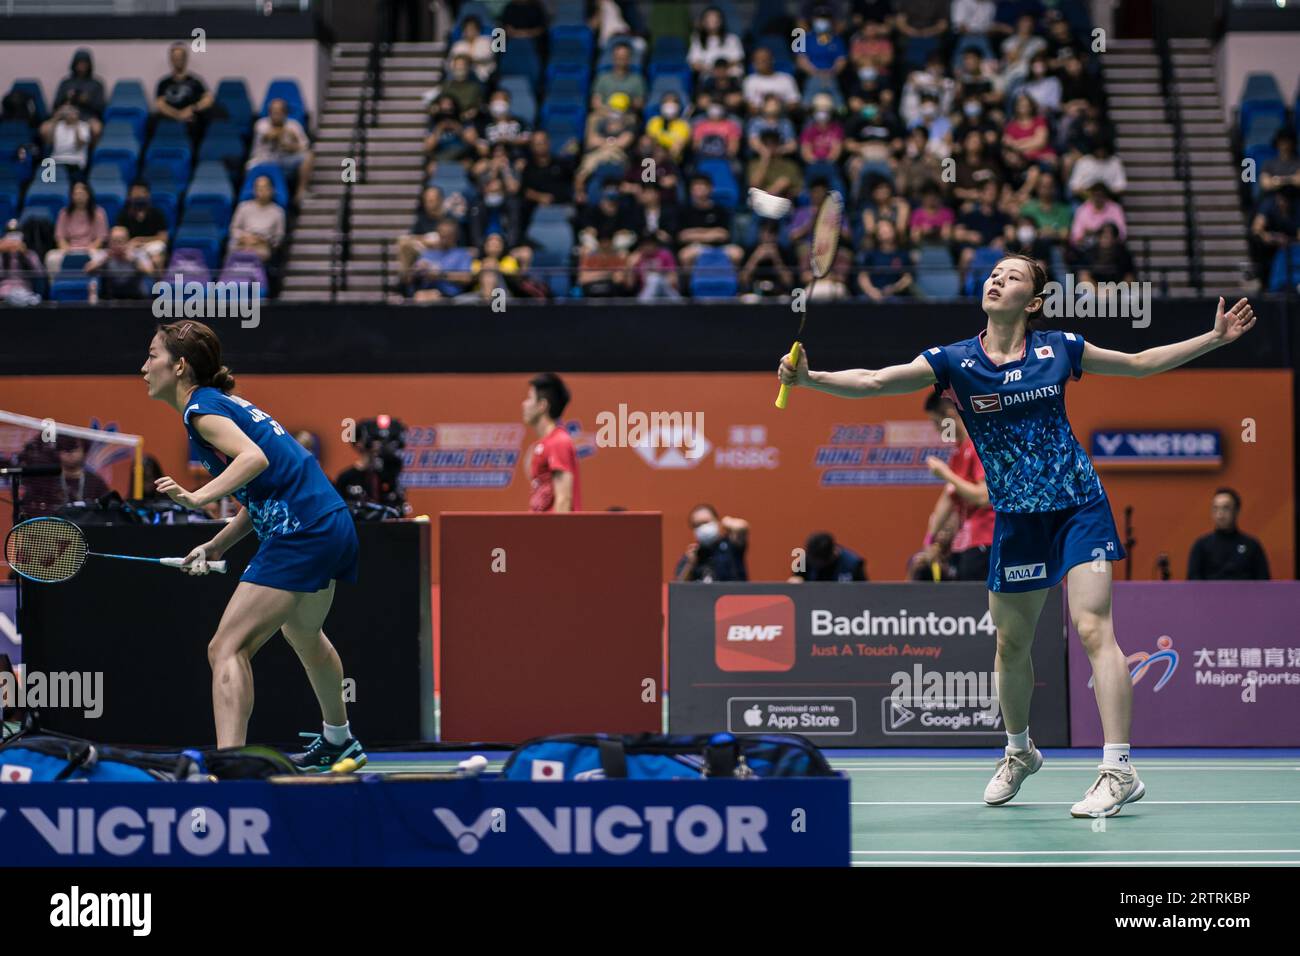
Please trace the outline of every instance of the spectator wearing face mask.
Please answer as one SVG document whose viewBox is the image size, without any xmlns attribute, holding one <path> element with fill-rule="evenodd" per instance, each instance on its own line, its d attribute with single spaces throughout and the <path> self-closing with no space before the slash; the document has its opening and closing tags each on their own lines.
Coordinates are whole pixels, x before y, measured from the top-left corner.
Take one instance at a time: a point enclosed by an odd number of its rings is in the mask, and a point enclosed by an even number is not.
<svg viewBox="0 0 1300 956">
<path fill-rule="evenodd" d="M 660 101 L 658 114 L 647 121 L 645 131 L 655 142 L 667 149 L 674 160 L 680 160 L 691 138 L 691 129 L 688 122 L 682 118 L 682 102 L 678 93 L 670 91 L 663 95 Z"/>
<path fill-rule="evenodd" d="M 724 103 L 714 100 L 706 94 L 702 94 L 696 99 L 699 107 L 697 114 L 703 116 L 695 120 L 692 130 L 692 142 L 696 156 L 734 159 L 738 155 L 743 135 L 739 122 L 728 114 Z"/>
<path fill-rule="evenodd" d="M 839 97 L 839 77 L 848 65 L 847 49 L 835 30 L 829 7 L 819 7 L 814 12 L 811 22 L 811 34 L 807 39 L 805 51 L 795 57 L 796 68 L 805 76 L 805 96 L 812 90 L 825 90 Z"/>
<path fill-rule="evenodd" d="M 745 558 L 748 543 L 749 523 L 737 517 L 720 517 L 716 508 L 709 504 L 699 504 L 692 509 L 688 520 L 695 539 L 687 548 L 675 568 L 674 577 L 677 581 L 715 582 L 748 580 Z"/>
<path fill-rule="evenodd" d="M 849 46 L 849 68 L 844 72 L 855 77 L 863 84 L 878 84 L 887 87 L 891 78 L 895 53 L 888 26 L 880 21 L 868 19 L 851 39 Z"/>
<path fill-rule="evenodd" d="M 927 60 L 924 69 L 915 70 L 909 74 L 903 88 L 899 109 L 900 115 L 909 128 L 922 124 L 932 126 L 938 117 L 945 117 L 951 110 L 957 91 L 957 85 L 953 79 L 946 75 L 943 57 L 933 53 Z"/>
<path fill-rule="evenodd" d="M 765 97 L 760 113 L 749 120 L 745 130 L 745 138 L 751 152 L 760 156 L 766 148 L 761 139 L 763 134 L 770 131 L 775 134 L 775 150 L 778 156 L 791 156 L 798 151 L 797 134 L 794 124 L 786 115 L 781 99 L 774 94 Z"/>
<path fill-rule="evenodd" d="M 1006 239 L 1006 247 L 1008 251 L 1030 256 L 1043 262 L 1049 262 L 1053 245 L 1049 239 L 1041 235 L 1034 219 L 1022 212 L 1013 227 L 1008 227 Z"/>
<path fill-rule="evenodd" d="M 849 156 L 847 168 L 851 183 L 860 184 L 862 173 L 867 164 L 889 163 L 896 151 L 901 149 L 906 130 L 895 113 L 875 102 L 861 103 L 855 113 L 847 119 L 844 146 Z"/>
<path fill-rule="evenodd" d="M 844 151 L 844 131 L 842 126 L 833 116 L 833 100 L 828 94 L 820 93 L 814 97 L 811 121 L 806 123 L 800 137 L 800 154 L 805 163 L 810 164 L 820 162 L 838 163 Z"/>
<path fill-rule="evenodd" d="M 712 101 L 723 103 L 728 113 L 740 115 L 744 109 L 745 102 L 740 80 L 729 71 L 726 61 L 718 58 L 713 65 L 712 69 L 699 80 L 698 92 L 707 93 Z"/>
<path fill-rule="evenodd" d="M 152 271 L 157 272 L 164 264 L 168 242 L 167 222 L 164 213 L 152 204 L 149 185 L 142 179 L 131 184 L 127 202 L 118 215 L 115 225 L 123 227 L 127 230 L 129 246 L 133 252 L 143 252 L 152 262 Z"/>
<path fill-rule="evenodd" d="M 499 143 L 505 144 L 513 161 L 528 144 L 531 132 L 526 123 L 512 112 L 511 94 L 508 90 L 500 89 L 490 95 L 486 114 L 480 117 L 478 125 L 478 134 L 475 145 L 481 159 L 490 156 L 492 149 Z"/>
</svg>

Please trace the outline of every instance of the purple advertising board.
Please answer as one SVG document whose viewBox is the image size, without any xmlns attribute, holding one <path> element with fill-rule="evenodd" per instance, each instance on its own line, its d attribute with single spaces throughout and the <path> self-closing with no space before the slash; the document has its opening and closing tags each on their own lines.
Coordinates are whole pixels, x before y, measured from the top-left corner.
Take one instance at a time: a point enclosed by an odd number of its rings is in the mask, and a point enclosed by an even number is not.
<svg viewBox="0 0 1300 956">
<path fill-rule="evenodd" d="M 1300 581 L 1196 581 L 1192 582 L 1115 582 L 1112 601 L 1117 642 L 1126 655 L 1134 688 L 1132 743 L 1141 746 L 1300 746 Z M 1091 681 L 1091 667 L 1074 628 L 1070 623 L 1069 660 L 1071 738 L 1072 746 L 1101 746 L 1104 741 Z"/>
</svg>

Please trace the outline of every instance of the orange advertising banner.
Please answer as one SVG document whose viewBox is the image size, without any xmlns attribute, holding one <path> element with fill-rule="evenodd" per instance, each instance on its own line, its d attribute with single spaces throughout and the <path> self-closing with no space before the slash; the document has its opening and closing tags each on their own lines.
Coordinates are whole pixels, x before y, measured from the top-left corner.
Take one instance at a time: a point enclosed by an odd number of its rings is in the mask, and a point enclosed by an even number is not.
<svg viewBox="0 0 1300 956">
<path fill-rule="evenodd" d="M 748 570 L 753 580 L 783 580 L 790 575 L 792 552 L 814 531 L 825 530 L 865 557 L 870 580 L 901 580 L 942 486 L 925 468 L 925 456 L 950 452 L 923 412 L 924 393 L 853 402 L 796 389 L 785 412 L 772 407 L 778 385 L 774 374 L 565 374 L 573 399 L 563 417 L 579 449 L 583 508 L 663 512 L 665 579 L 692 539 L 687 520 L 691 506 L 704 501 L 751 524 Z M 1134 580 L 1155 578 L 1157 553 L 1168 552 L 1174 578 L 1184 578 L 1188 551 L 1197 537 L 1210 531 L 1210 499 L 1216 486 L 1230 485 L 1242 495 L 1241 529 L 1262 541 L 1275 577 L 1290 577 L 1294 565 L 1293 434 L 1290 371 L 1178 371 L 1143 380 L 1089 376 L 1069 386 L 1067 402 L 1075 433 L 1086 450 L 1094 431 L 1206 430 L 1221 436 L 1222 466 L 1174 471 L 1108 470 L 1102 476 L 1121 532 L 1124 507 L 1134 508 Z M 240 375 L 237 393 L 270 414 L 292 434 L 307 429 L 320 439 L 322 465 L 332 479 L 356 458 L 344 438 L 348 423 L 388 413 L 408 426 L 404 478 L 413 513 L 527 510 L 529 487 L 526 465 L 535 437 L 520 421 L 527 375 Z M 148 398 L 139 376 L 17 377 L 0 380 L 0 409 L 72 424 L 100 423 L 145 436 L 145 452 L 158 458 L 166 472 L 192 488 L 186 433 L 176 412 Z"/>
</svg>

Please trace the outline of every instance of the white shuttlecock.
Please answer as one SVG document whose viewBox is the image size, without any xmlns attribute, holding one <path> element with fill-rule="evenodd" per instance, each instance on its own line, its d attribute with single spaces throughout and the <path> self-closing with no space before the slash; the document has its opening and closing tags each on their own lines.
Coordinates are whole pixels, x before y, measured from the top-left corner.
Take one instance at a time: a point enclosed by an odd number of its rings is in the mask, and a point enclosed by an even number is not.
<svg viewBox="0 0 1300 956">
<path fill-rule="evenodd" d="M 772 219 L 781 219 L 790 211 L 792 204 L 789 199 L 771 194 L 759 189 L 751 187 L 748 192 L 750 206 L 758 215 Z"/>
<path fill-rule="evenodd" d="M 476 754 L 458 763 L 458 768 L 463 776 L 478 776 L 488 765 L 488 761 L 484 756 Z"/>
</svg>

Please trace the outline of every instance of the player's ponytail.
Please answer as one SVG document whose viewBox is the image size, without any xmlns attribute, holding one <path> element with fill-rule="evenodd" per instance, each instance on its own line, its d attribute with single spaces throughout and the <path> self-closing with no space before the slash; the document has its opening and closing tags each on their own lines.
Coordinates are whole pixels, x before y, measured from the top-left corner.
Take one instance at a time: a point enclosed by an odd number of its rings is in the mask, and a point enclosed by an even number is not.
<svg viewBox="0 0 1300 956">
<path fill-rule="evenodd" d="M 1017 253 L 1008 253 L 998 261 L 1015 260 L 1025 263 L 1029 269 L 1033 290 L 1033 297 L 1043 297 L 1048 278 L 1047 269 L 1043 262 L 1031 256 Z M 1039 302 L 1038 308 L 1026 309 L 1026 323 L 1027 331 L 1032 331 L 1040 329 L 1046 324 L 1046 318 L 1043 313 L 1043 303 Z"/>
<path fill-rule="evenodd" d="M 221 345 L 216 333 L 208 326 L 195 320 L 184 320 L 159 326 L 157 332 L 162 335 L 165 347 L 174 360 L 184 359 L 189 367 L 189 373 L 197 387 L 213 387 L 227 394 L 235 389 L 235 379 L 229 368 L 221 363 Z"/>
</svg>

